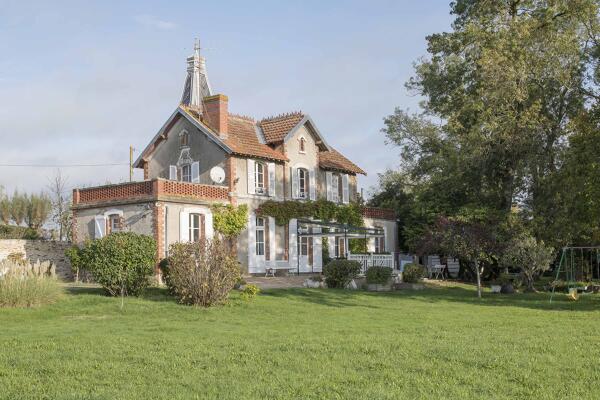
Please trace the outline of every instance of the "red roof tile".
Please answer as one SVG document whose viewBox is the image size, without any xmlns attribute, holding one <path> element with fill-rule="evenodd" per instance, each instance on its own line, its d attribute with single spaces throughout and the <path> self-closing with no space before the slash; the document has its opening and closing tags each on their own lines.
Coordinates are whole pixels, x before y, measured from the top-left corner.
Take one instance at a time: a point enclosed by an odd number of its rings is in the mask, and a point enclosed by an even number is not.
<svg viewBox="0 0 600 400">
<path fill-rule="evenodd" d="M 319 166 L 324 169 L 329 170 L 333 170 L 356 174 L 360 174 L 367 175 L 363 170 L 334 149 L 330 151 L 323 151 L 319 152 Z"/>
<path fill-rule="evenodd" d="M 267 143 L 270 143 L 282 141 L 285 137 L 305 116 L 300 112 L 295 112 L 261 120 L 258 124 L 262 130 Z"/>
</svg>

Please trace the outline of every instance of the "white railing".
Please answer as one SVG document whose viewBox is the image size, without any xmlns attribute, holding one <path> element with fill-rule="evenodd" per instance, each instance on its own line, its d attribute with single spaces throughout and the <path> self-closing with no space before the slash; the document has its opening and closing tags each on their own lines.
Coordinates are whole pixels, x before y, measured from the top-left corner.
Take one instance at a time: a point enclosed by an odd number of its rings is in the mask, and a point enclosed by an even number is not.
<svg viewBox="0 0 600 400">
<path fill-rule="evenodd" d="M 378 266 L 394 268 L 394 258 L 393 254 L 348 254 L 348 260 L 357 261 L 362 265 L 362 272 L 364 273 L 370 267 L 374 266 Z"/>
</svg>

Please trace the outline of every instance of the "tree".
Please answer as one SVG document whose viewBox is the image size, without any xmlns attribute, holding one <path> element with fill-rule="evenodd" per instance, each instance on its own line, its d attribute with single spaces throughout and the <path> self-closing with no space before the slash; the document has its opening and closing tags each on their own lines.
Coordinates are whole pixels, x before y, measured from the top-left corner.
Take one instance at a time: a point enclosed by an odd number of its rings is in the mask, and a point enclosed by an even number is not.
<svg viewBox="0 0 600 400">
<path fill-rule="evenodd" d="M 555 252 L 553 248 L 545 245 L 543 241 L 538 241 L 530 235 L 518 235 L 508 245 L 500 258 L 500 266 L 518 268 L 522 273 L 526 281 L 528 291 L 535 292 L 534 283 L 537 276 L 541 273 L 549 269 L 551 263 L 555 257 Z"/>
<path fill-rule="evenodd" d="M 440 251 L 445 254 L 457 257 L 475 273 L 477 285 L 477 294 L 480 299 L 482 295 L 481 277 L 485 267 L 495 261 L 498 256 L 498 244 L 496 238 L 497 220 L 490 217 L 487 210 L 464 210 L 461 216 L 449 217 L 439 217 L 435 224 L 431 227 L 423 238 L 420 245 L 420 254 Z"/>
<path fill-rule="evenodd" d="M 57 170 L 54 176 L 50 180 L 48 187 L 52 204 L 52 221 L 58 226 L 59 232 L 59 240 L 64 240 L 69 237 L 70 231 L 71 212 L 70 205 L 71 201 L 67 189 L 67 179 L 62 174 L 60 170 Z"/>
<path fill-rule="evenodd" d="M 10 221 L 11 216 L 10 215 L 11 211 L 11 207 L 10 200 L 4 193 L 4 189 L 1 185 L 0 188 L 0 220 L 3 224 L 8 225 Z"/>
<path fill-rule="evenodd" d="M 25 219 L 27 213 L 28 201 L 27 195 L 18 193 L 16 189 L 10 201 L 10 214 L 11 218 L 16 225 L 20 226 Z"/>
<path fill-rule="evenodd" d="M 40 229 L 47 220 L 48 220 L 52 207 L 50 199 L 44 194 L 42 193 L 38 195 L 34 194 L 28 196 L 24 195 L 25 203 L 25 217 L 24 219 L 28 227 L 35 229 Z"/>
<path fill-rule="evenodd" d="M 440 215 L 455 216 L 464 208 L 486 208 L 500 212 L 506 220 L 516 203 L 536 235 L 553 244 L 561 240 L 563 222 L 570 218 L 571 212 L 562 212 L 564 177 L 560 174 L 564 159 L 569 151 L 569 139 L 583 129 L 578 122 L 596 112 L 600 98 L 599 37 L 598 1 L 594 0 L 522 0 L 500 1 L 458 0 L 450 4 L 455 18 L 452 32 L 433 34 L 427 38 L 429 56 L 416 64 L 415 75 L 407 84 L 408 89 L 423 97 L 421 113 L 411 114 L 399 109 L 386 119 L 384 131 L 388 142 L 402 149 L 401 180 L 403 192 L 411 185 L 412 203 L 410 213 L 413 219 L 412 233 L 405 227 L 408 244 Z M 373 203 L 388 201 L 392 196 L 374 197 Z M 388 187 L 381 185 L 379 193 L 389 193 Z M 590 176 L 586 183 L 594 182 Z"/>
</svg>

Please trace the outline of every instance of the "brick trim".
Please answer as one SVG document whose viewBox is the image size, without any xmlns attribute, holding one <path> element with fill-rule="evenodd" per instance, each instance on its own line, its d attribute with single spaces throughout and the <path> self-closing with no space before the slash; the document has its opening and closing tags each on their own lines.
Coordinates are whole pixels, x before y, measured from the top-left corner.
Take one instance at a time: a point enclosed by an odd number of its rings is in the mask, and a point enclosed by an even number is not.
<svg viewBox="0 0 600 400">
<path fill-rule="evenodd" d="M 362 216 L 366 218 L 381 219 L 385 219 L 395 221 L 396 219 L 396 214 L 394 210 L 390 209 L 371 207 L 366 207 L 366 206 L 362 208 Z"/>
</svg>

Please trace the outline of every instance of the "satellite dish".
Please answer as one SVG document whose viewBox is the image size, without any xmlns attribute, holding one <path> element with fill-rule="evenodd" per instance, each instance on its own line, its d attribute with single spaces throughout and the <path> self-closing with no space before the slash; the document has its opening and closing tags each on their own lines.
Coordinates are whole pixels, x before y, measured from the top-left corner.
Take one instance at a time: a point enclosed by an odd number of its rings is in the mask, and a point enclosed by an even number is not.
<svg viewBox="0 0 600 400">
<path fill-rule="evenodd" d="M 223 168 L 218 166 L 214 166 L 210 171 L 210 177 L 213 182 L 217 184 L 220 184 L 224 182 L 225 178 L 225 172 Z"/>
</svg>

